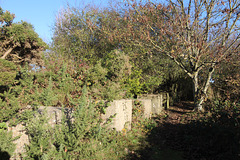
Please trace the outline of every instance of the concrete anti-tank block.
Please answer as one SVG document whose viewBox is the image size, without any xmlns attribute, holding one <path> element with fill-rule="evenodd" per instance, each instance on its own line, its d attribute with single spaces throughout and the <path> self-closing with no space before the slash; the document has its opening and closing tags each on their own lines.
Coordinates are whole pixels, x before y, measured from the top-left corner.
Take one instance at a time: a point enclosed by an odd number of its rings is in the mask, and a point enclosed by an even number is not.
<svg viewBox="0 0 240 160">
<path fill-rule="evenodd" d="M 150 99 L 138 99 L 138 101 L 140 101 L 144 108 L 144 118 L 151 118 L 152 112 L 152 100 Z"/>
<path fill-rule="evenodd" d="M 151 100 L 151 110 L 152 114 L 159 114 L 161 113 L 163 109 L 162 98 L 162 94 L 158 94 L 156 95 L 143 95 L 138 98 L 141 99 L 147 99 Z"/>
<path fill-rule="evenodd" d="M 48 117 L 48 122 L 52 127 L 56 124 L 59 124 L 61 122 L 63 113 L 61 112 L 64 111 L 64 116 L 65 114 L 66 118 L 67 121 L 71 120 L 72 122 L 73 118 L 72 113 L 73 113 L 73 109 L 71 108 L 66 108 L 62 109 L 61 107 L 50 107 L 40 106 L 38 109 L 38 113 L 41 114 L 43 114 L 45 110 L 46 111 L 47 119 Z"/>
<path fill-rule="evenodd" d="M 14 143 L 16 144 L 16 148 L 14 153 L 12 157 L 11 156 L 10 160 L 20 159 L 19 154 L 21 154 L 25 152 L 25 144 L 29 144 L 29 139 L 27 134 L 26 133 L 25 128 L 22 123 L 19 124 L 15 126 L 9 127 L 8 126 L 8 131 L 11 131 L 13 135 L 14 138 L 19 136 L 20 137 L 13 142 Z M 1 160 L 1 156 L 0 158 Z"/>
<path fill-rule="evenodd" d="M 124 100 L 115 100 L 112 102 L 111 102 L 110 106 L 106 108 L 106 113 L 102 115 L 102 118 L 105 123 L 109 118 L 113 117 L 111 126 L 109 127 L 117 129 L 115 130 L 118 131 L 122 131 L 124 128 L 128 130 L 131 130 L 132 114 L 132 100 L 126 100 L 122 99 Z"/>
<path fill-rule="evenodd" d="M 15 137 L 19 136 L 19 138 L 13 142 L 16 144 L 16 148 L 14 154 L 11 158 L 11 160 L 16 159 L 20 159 L 18 155 L 24 153 L 25 151 L 25 144 L 29 144 L 29 138 L 27 134 L 26 133 L 25 126 L 21 123 L 15 126 L 11 127 L 8 127 L 8 130 L 13 132 L 13 137 Z M 48 124 L 49 122 L 50 126 L 54 127 L 54 125 L 60 123 L 62 119 L 62 108 L 60 107 L 50 107 L 40 106 L 37 111 L 37 114 L 35 114 L 35 118 L 36 118 L 40 115 L 38 114 L 42 114 L 45 112 L 48 119 Z M 72 113 L 73 112 L 72 108 L 64 108 L 63 110 L 67 120 L 73 120 Z M 31 107 L 28 106 L 29 110 Z"/>
</svg>

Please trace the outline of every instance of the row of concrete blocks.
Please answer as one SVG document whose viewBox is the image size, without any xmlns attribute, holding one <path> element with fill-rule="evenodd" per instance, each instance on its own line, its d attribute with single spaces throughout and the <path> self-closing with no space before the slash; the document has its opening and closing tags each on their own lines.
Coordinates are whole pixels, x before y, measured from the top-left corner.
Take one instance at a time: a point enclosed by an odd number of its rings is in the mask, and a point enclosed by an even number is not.
<svg viewBox="0 0 240 160">
<path fill-rule="evenodd" d="M 103 121 L 103 123 L 107 122 L 109 119 L 113 119 L 112 120 L 110 127 L 116 129 L 116 131 L 120 131 L 124 129 L 131 130 L 132 115 L 132 111 L 134 103 L 136 100 L 140 102 L 142 104 L 143 108 L 143 117 L 146 118 L 150 118 L 154 115 L 157 115 L 161 113 L 164 108 L 168 108 L 169 104 L 169 100 L 168 93 L 160 93 L 162 94 L 154 95 L 144 95 L 140 97 L 137 98 L 139 99 L 129 99 L 115 100 L 106 108 L 105 112 L 106 113 L 101 115 L 101 117 Z M 61 121 L 62 117 L 62 108 L 58 107 L 40 107 L 38 112 L 42 112 L 44 108 L 46 109 L 48 117 L 50 122 L 48 123 L 53 126 Z M 67 119 L 71 119 L 70 120 L 74 119 L 72 115 L 73 111 L 71 108 L 65 108 L 64 113 L 66 115 Z"/>
<path fill-rule="evenodd" d="M 116 131 L 122 131 L 123 129 L 130 130 L 131 130 L 132 116 L 132 112 L 133 104 L 135 100 L 129 99 L 123 99 L 121 100 L 115 100 L 111 102 L 110 106 L 106 108 L 106 113 L 101 116 L 102 120 L 103 118 L 103 123 L 107 121 L 108 121 L 110 117 L 112 120 L 110 127 L 116 129 Z M 169 98 L 168 93 L 160 93 L 162 94 L 154 95 L 144 95 L 140 97 L 137 100 L 143 105 L 144 111 L 143 109 L 143 114 L 144 118 L 150 118 L 154 115 L 160 114 L 164 108 L 168 108 L 169 104 Z M 14 137 L 18 136 L 22 136 L 20 138 L 15 141 L 17 147 L 15 151 L 16 154 L 24 152 L 24 144 L 28 144 L 29 142 L 28 136 L 25 134 L 24 127 L 24 126 L 20 124 L 14 127 L 9 127 L 8 129 L 12 131 Z M 62 108 L 58 107 L 45 107 L 41 106 L 43 107 L 39 107 L 38 112 L 41 113 L 45 110 L 47 115 L 49 119 L 49 124 L 53 126 L 58 123 L 61 122 L 62 116 Z M 71 119 L 73 111 L 73 110 L 69 108 L 65 108 L 64 110 L 64 114 L 65 114 L 67 118 Z"/>
<path fill-rule="evenodd" d="M 117 130 L 115 131 L 120 131 L 124 129 L 129 130 L 131 130 L 132 116 L 132 111 L 133 105 L 135 100 L 125 99 L 121 100 L 114 100 L 111 104 L 106 110 L 106 114 L 102 115 L 102 120 L 107 121 L 112 115 L 116 114 L 116 115 L 113 119 L 111 126 L 111 128 L 113 128 Z M 169 106 L 169 98 L 168 93 L 161 93 L 163 94 L 153 95 L 144 95 L 140 97 L 137 99 L 143 106 L 143 117 L 146 118 L 150 118 L 154 115 L 160 114 L 164 108 L 168 108 Z"/>
</svg>

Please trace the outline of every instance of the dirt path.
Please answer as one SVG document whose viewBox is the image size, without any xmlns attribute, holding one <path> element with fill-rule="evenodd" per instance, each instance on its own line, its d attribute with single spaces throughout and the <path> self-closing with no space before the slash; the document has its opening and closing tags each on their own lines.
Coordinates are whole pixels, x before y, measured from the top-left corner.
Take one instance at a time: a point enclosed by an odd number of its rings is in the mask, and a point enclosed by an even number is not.
<svg viewBox="0 0 240 160">
<path fill-rule="evenodd" d="M 189 123 L 194 118 L 193 111 L 193 103 L 189 102 L 183 102 L 174 106 L 170 106 L 168 110 L 164 110 L 162 114 L 163 115 L 161 115 L 155 119 L 158 125 L 156 128 L 154 128 L 148 136 L 146 141 L 149 143 L 149 147 L 144 149 L 144 150 L 139 152 L 140 156 L 131 159 L 156 160 L 154 159 L 171 160 L 183 160 L 185 159 L 182 151 L 184 146 L 183 146 L 181 142 L 184 137 L 184 135 L 185 129 L 182 129 L 182 126 L 184 126 L 184 124 Z"/>
<path fill-rule="evenodd" d="M 172 125 L 185 124 L 190 122 L 198 118 L 199 118 L 200 114 L 196 113 L 193 111 L 194 107 L 193 102 L 182 102 L 172 106 L 170 106 L 168 110 L 164 110 L 161 116 L 156 119 L 156 120 L 159 124 L 160 125 L 170 124 Z"/>
<path fill-rule="evenodd" d="M 239 135 L 238 136 L 239 131 L 236 127 L 229 125 L 224 125 L 215 119 L 211 116 L 207 116 L 207 114 L 202 114 L 193 112 L 193 103 L 189 102 L 183 102 L 171 107 L 167 110 L 163 112 L 163 114 L 155 119 L 158 125 L 149 134 L 146 140 L 149 145 L 142 150 L 138 151 L 138 158 L 134 159 L 151 160 L 228 160 L 235 160 L 240 159 L 239 152 L 240 146 L 238 141 Z M 231 121 L 228 118 L 227 121 Z"/>
</svg>

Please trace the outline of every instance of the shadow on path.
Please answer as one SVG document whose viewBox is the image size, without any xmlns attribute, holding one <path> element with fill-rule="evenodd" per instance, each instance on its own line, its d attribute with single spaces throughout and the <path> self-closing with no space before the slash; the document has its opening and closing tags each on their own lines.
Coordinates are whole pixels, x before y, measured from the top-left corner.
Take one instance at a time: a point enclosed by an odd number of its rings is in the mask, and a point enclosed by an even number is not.
<svg viewBox="0 0 240 160">
<path fill-rule="evenodd" d="M 4 151 L 1 150 L 1 147 L 0 150 L 0 160 L 9 160 L 10 158 L 10 156 L 8 152 Z"/>
<path fill-rule="evenodd" d="M 240 132 L 239 127 L 234 126 L 234 119 L 228 115 L 214 116 L 215 115 L 208 116 L 204 115 L 200 115 L 196 113 L 191 112 L 188 108 L 185 110 L 183 106 L 177 107 L 170 107 L 170 110 L 165 113 L 169 116 L 165 116 L 164 118 L 156 118 L 157 123 L 158 121 L 158 126 L 151 130 L 147 137 L 148 146 L 135 152 L 128 155 L 125 159 L 136 160 L 180 160 L 184 159 L 191 160 L 236 160 L 240 159 Z"/>
</svg>

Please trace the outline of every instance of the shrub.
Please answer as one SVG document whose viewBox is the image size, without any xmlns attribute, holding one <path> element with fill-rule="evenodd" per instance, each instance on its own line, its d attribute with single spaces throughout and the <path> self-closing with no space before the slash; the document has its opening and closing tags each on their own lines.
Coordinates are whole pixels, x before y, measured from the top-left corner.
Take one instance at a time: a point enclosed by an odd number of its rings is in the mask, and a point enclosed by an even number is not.
<svg viewBox="0 0 240 160">
<path fill-rule="evenodd" d="M 5 93 L 0 96 L 3 96 L 5 100 L 2 100 L 0 97 L 0 122 L 4 122 L 9 120 L 10 119 L 14 119 L 11 117 L 16 117 L 16 113 L 17 115 L 19 108 L 20 110 L 20 106 L 18 100 L 12 93 L 8 92 L 3 92 Z"/>
<path fill-rule="evenodd" d="M 5 86 L 13 84 L 16 77 L 16 65 L 12 62 L 2 59 L 0 59 L 0 86 Z"/>
<path fill-rule="evenodd" d="M 13 153 L 15 150 L 16 145 L 12 142 L 18 138 L 19 137 L 13 138 L 12 136 L 12 132 L 8 132 L 7 130 L 7 126 L 6 123 L 0 123 L 0 136 L 1 134 L 0 139 L 0 158 L 2 159 L 6 159 L 10 158 L 11 155 L 13 155 Z"/>
<path fill-rule="evenodd" d="M 75 110 L 73 114 L 74 121 L 69 121 L 66 123 L 67 119 L 63 117 L 62 123 L 52 127 L 48 124 L 48 119 L 47 121 L 46 115 L 38 115 L 37 118 L 30 120 L 26 125 L 27 132 L 30 137 L 30 144 L 26 148 L 27 159 L 87 159 L 99 159 L 103 152 L 107 152 L 111 147 L 110 136 L 111 136 L 110 131 L 107 131 L 104 126 L 101 126 L 99 113 L 96 110 L 95 104 L 90 102 L 92 101 L 87 98 L 86 86 L 80 99 L 73 99 L 76 105 L 74 108 Z"/>
</svg>

